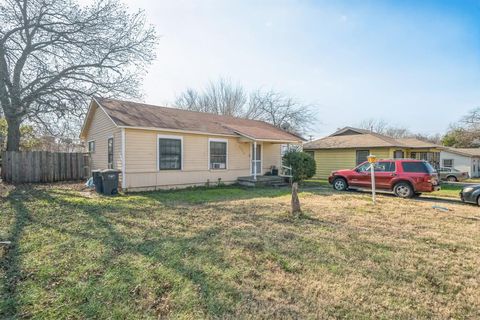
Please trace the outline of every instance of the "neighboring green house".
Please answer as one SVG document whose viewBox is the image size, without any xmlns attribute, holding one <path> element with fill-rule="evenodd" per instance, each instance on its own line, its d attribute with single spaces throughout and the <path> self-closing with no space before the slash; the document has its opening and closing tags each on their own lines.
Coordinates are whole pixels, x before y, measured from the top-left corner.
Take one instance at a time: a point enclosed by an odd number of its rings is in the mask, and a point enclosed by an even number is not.
<svg viewBox="0 0 480 320">
<path fill-rule="evenodd" d="M 425 160 L 429 161 L 433 166 L 438 167 L 440 162 L 440 152 L 442 147 L 438 145 L 413 138 L 395 139 L 391 137 L 365 130 L 350 127 L 346 127 L 338 131 L 327 137 L 306 143 L 303 147 L 304 151 L 313 155 L 317 165 L 316 178 L 327 178 L 333 170 L 353 168 L 359 164 L 367 160 L 367 155 L 372 154 L 382 159 L 393 158 L 409 158 Z"/>
</svg>

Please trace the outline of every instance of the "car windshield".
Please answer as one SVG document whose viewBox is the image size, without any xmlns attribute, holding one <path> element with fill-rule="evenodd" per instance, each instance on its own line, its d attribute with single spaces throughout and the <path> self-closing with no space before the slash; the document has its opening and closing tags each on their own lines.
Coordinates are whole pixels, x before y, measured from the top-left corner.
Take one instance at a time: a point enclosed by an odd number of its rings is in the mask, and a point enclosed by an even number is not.
<svg viewBox="0 0 480 320">
<path fill-rule="evenodd" d="M 371 166 L 370 163 L 366 162 L 360 165 L 356 168 L 354 169 L 358 172 L 364 172 L 369 171 Z"/>
</svg>

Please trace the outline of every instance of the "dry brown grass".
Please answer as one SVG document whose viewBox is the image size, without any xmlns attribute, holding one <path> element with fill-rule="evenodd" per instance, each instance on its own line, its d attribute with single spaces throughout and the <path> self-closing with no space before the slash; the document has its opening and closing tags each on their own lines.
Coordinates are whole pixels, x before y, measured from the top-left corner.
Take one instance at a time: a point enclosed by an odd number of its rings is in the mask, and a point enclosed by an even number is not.
<svg viewBox="0 0 480 320">
<path fill-rule="evenodd" d="M 21 262 L 15 267 L 4 265 L 6 279 L 18 279 L 14 286 L 7 280 L 1 297 L 11 297 L 1 305 L 4 315 L 18 314 L 48 318 L 71 317 L 116 317 L 253 318 L 438 318 L 480 318 L 480 210 L 475 206 L 439 203 L 451 211 L 445 212 L 431 208 L 434 203 L 379 196 L 377 205 L 373 207 L 367 194 L 323 191 L 301 193 L 304 216 L 295 219 L 289 216 L 289 196 L 282 190 L 226 189 L 147 193 L 109 198 L 90 198 L 77 191 L 54 189 L 26 191 L 22 205 L 13 201 L 2 204 L 6 225 L 0 232 L 6 235 L 18 219 L 27 216 L 19 242 L 20 251 L 9 255 L 7 261 Z M 100 304 L 88 296 L 102 297 Z"/>
</svg>

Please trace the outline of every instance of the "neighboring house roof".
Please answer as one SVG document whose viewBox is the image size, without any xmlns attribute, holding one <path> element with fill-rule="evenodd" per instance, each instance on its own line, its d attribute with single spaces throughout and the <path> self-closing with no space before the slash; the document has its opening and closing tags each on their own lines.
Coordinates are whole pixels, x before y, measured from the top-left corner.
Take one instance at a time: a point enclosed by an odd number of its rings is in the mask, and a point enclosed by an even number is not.
<svg viewBox="0 0 480 320">
<path fill-rule="evenodd" d="M 239 136 L 262 141 L 283 141 L 298 142 L 304 140 L 302 137 L 288 132 L 262 121 L 252 120 L 208 113 L 192 111 L 174 108 L 163 107 L 134 102 L 102 98 L 93 98 L 97 103 L 107 114 L 110 118 L 118 127 L 137 128 L 186 131 L 209 134 Z"/>
<path fill-rule="evenodd" d="M 397 141 L 410 148 L 442 148 L 444 147 L 433 143 L 421 140 L 414 138 L 401 138 L 399 139 L 394 139 Z"/>
<path fill-rule="evenodd" d="M 445 148 L 444 150 L 447 152 L 453 153 L 461 155 L 468 157 L 480 157 L 480 148 Z"/>
<path fill-rule="evenodd" d="M 328 149 L 351 148 L 365 148 L 388 147 L 411 148 L 436 148 L 441 146 L 413 138 L 399 139 L 395 139 L 391 137 L 366 130 L 350 127 L 346 127 L 341 129 L 329 136 L 304 144 L 304 149 Z"/>
</svg>

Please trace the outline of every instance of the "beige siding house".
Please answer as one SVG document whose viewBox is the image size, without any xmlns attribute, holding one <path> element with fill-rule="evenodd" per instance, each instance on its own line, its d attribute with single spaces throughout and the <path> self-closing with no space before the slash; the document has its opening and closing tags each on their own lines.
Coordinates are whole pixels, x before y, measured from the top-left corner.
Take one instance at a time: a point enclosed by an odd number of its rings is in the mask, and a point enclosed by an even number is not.
<svg viewBox="0 0 480 320">
<path fill-rule="evenodd" d="M 219 182 L 227 184 L 236 182 L 239 177 L 248 177 L 256 178 L 271 171 L 272 167 L 281 168 L 281 146 L 285 144 L 301 144 L 303 139 L 264 122 L 198 112 L 149 105 L 111 99 L 93 98 L 81 132 L 81 138 L 85 141 L 91 155 L 91 170 L 112 168 L 121 170 L 121 187 L 127 191 L 135 191 L 204 185 L 208 183 L 215 184 Z"/>
<path fill-rule="evenodd" d="M 315 177 L 322 179 L 328 178 L 332 171 L 343 169 L 350 169 L 367 160 L 367 155 L 372 154 L 381 159 L 398 158 L 411 158 L 429 161 L 435 167 L 439 166 L 441 146 L 428 142 L 413 138 L 397 139 L 384 135 L 361 129 L 350 127 L 346 127 L 324 138 L 309 142 L 303 145 L 303 149 L 312 155 L 316 161 L 317 168 Z"/>
</svg>

